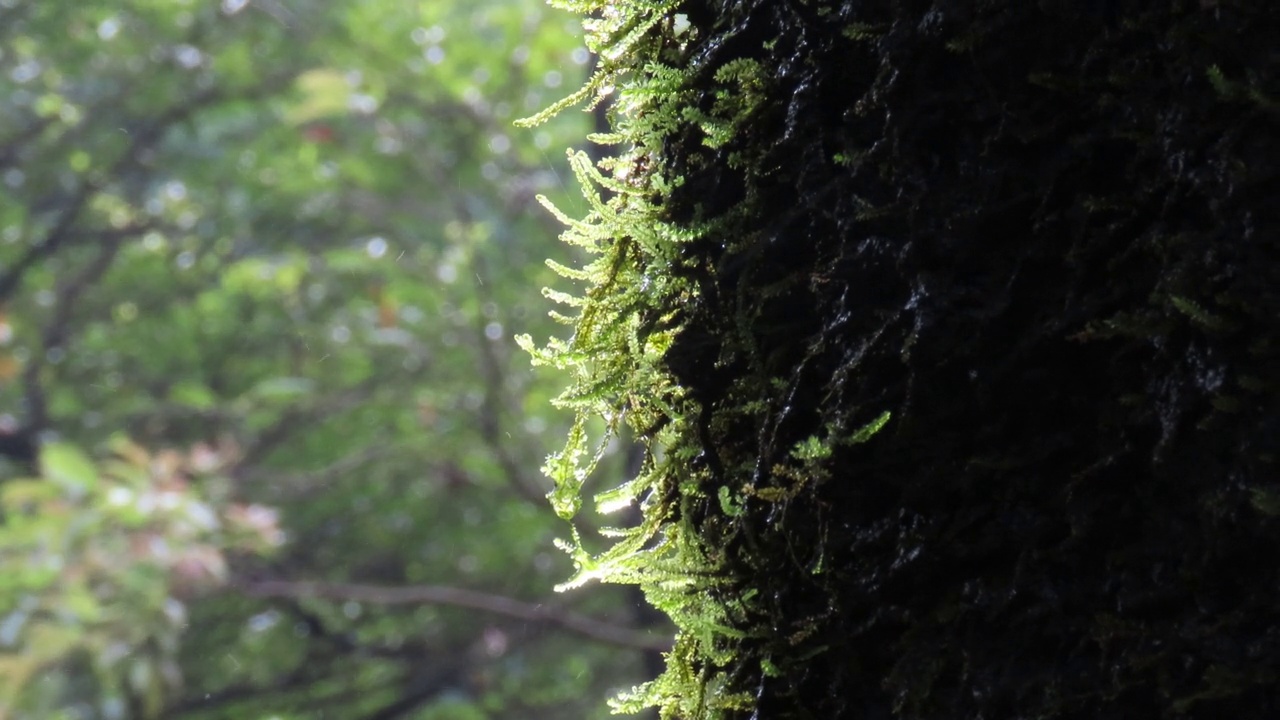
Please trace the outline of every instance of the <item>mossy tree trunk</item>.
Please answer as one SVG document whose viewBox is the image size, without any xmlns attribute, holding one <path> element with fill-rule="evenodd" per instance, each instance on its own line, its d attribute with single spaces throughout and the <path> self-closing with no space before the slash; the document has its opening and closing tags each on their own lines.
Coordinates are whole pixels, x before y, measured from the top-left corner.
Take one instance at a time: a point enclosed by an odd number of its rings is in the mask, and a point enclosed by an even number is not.
<svg viewBox="0 0 1280 720">
<path fill-rule="evenodd" d="M 686 629 L 666 679 L 650 689 L 669 717 L 1008 718 L 1280 717 L 1280 76 L 1280 5 L 1262 0 L 1152 2 L 687 2 L 623 4 L 595 40 L 606 48 L 601 86 L 621 86 L 615 127 L 628 151 L 597 184 L 636 192 L 602 203 L 587 223 L 599 253 L 575 347 L 600 363 L 581 384 L 652 438 L 647 472 L 634 488 L 650 520 L 614 557 L 578 557 L 588 575 L 645 584 Z M 643 546 L 688 566 L 682 600 L 669 566 L 644 566 Z"/>
</svg>

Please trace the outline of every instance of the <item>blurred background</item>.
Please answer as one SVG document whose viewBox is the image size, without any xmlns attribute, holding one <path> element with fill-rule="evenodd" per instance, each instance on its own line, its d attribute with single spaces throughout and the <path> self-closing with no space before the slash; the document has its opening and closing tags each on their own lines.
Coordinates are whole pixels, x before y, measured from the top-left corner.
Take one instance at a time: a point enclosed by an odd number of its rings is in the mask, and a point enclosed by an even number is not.
<svg viewBox="0 0 1280 720">
<path fill-rule="evenodd" d="M 567 530 L 549 509 L 540 465 L 562 443 L 568 419 L 549 404 L 565 382 L 533 368 L 511 337 L 561 334 L 539 289 L 558 282 L 543 260 L 573 261 L 555 222 L 533 199 L 545 193 L 573 215 L 584 210 L 563 158 L 593 128 L 593 116 L 574 110 L 533 131 L 511 126 L 577 87 L 592 59 L 580 43 L 580 19 L 529 0 L 0 0 L 0 720 L 176 719 L 351 720 L 605 717 L 607 696 L 656 675 L 672 633 L 629 588 L 595 587 L 555 594 L 572 568 L 552 541 Z M 615 451 L 602 472 L 625 473 L 632 452 Z"/>
</svg>

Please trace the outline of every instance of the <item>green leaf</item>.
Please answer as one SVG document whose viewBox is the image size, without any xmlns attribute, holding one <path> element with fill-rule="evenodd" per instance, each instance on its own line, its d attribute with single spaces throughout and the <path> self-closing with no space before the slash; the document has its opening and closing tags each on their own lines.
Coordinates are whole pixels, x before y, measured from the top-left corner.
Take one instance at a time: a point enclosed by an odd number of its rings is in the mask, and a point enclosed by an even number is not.
<svg viewBox="0 0 1280 720">
<path fill-rule="evenodd" d="M 743 511 L 742 505 L 733 495 L 730 489 L 725 486 L 721 486 L 718 491 L 717 497 L 721 509 L 724 514 L 730 517 L 737 517 L 741 515 Z"/>
<path fill-rule="evenodd" d="M 197 381 L 180 381 L 173 386 L 170 391 L 170 398 L 174 403 L 201 410 L 213 408 L 217 402 L 217 398 L 207 386 Z"/>
<path fill-rule="evenodd" d="M 891 412 L 885 411 L 874 420 L 856 431 L 845 441 L 849 444 L 857 444 L 865 442 L 878 432 L 888 423 L 892 416 Z"/>
<path fill-rule="evenodd" d="M 90 492 L 95 489 L 98 483 L 98 473 L 92 461 L 76 447 L 66 443 L 50 443 L 42 448 L 40 455 L 40 468 L 42 476 L 75 495 L 79 495 Z"/>
<path fill-rule="evenodd" d="M 296 82 L 296 87 L 302 99 L 286 111 L 286 121 L 291 124 L 298 125 L 322 118 L 347 113 L 351 93 L 351 88 L 344 74 L 338 70 L 326 68 L 320 68 L 301 73 Z"/>
</svg>

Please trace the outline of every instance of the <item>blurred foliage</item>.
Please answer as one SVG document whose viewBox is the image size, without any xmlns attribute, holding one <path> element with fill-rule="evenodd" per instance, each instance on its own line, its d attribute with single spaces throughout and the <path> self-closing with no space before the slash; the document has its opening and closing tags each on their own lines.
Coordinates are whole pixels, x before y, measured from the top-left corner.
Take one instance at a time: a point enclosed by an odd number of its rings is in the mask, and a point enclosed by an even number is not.
<svg viewBox="0 0 1280 720">
<path fill-rule="evenodd" d="M 639 681 L 646 657 L 670 635 L 664 626 L 650 632 L 632 594 L 600 590 L 548 599 L 549 589 L 570 571 L 551 541 L 559 530 L 538 467 L 569 421 L 549 408 L 560 380 L 530 373 L 511 336 L 552 332 L 537 289 L 551 283 L 557 225 L 535 203 L 542 193 L 571 208 L 583 202 L 565 189 L 562 149 L 587 132 L 590 117 L 569 113 L 531 132 L 511 126 L 581 81 L 588 58 L 575 19 L 531 1 L 405 2 L 382 0 L 125 0 L 110 3 L 0 0 L 0 442 L 1 460 L 0 718 L 428 718 L 601 716 L 609 690 Z M 460 587 L 516 603 L 508 614 L 452 602 L 398 602 L 390 589 Z M 569 615 L 636 631 L 621 648 L 573 628 Z M 619 473 L 627 458 L 614 447 L 602 471 Z"/>
<path fill-rule="evenodd" d="M 276 512 L 263 506 L 226 503 L 216 509 L 196 488 L 215 488 L 226 481 L 216 473 L 233 458 L 230 452 L 199 444 L 186 455 L 168 451 L 152 455 L 126 440 L 114 439 L 112 456 L 98 467 L 74 447 L 58 443 L 47 444 L 40 453 L 40 478 L 11 480 L 0 487 L 0 508 L 6 521 L 0 527 L 0 555 L 7 572 L 0 586 L 0 607 L 11 608 L 0 625 L 0 709 L 17 705 L 37 678 L 43 679 L 39 692 L 56 697 L 63 689 L 58 674 L 46 672 L 70 658 L 81 657 L 93 664 L 107 697 L 120 697 L 131 691 L 147 715 L 157 715 L 167 692 L 180 682 L 180 671 L 173 657 L 187 618 L 184 600 L 228 581 L 228 552 L 258 553 L 281 544 Z"/>
</svg>

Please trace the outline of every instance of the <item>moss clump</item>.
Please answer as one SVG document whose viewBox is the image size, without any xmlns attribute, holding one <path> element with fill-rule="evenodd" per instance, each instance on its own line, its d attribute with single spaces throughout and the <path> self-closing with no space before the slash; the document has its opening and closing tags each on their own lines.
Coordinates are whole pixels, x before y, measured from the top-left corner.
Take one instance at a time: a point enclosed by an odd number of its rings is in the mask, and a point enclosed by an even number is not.
<svg viewBox="0 0 1280 720">
<path fill-rule="evenodd" d="M 551 459 L 558 509 L 571 516 L 594 456 L 589 419 L 631 424 L 650 445 L 643 473 L 602 499 L 611 504 L 640 501 L 645 520 L 600 557 L 571 545 L 585 579 L 640 583 L 683 629 L 667 673 L 625 705 L 660 704 L 666 717 L 963 718 L 1280 717 L 1280 520 L 1277 516 L 1280 434 L 1280 123 L 1280 6 L 1261 0 L 1148 3 L 789 2 L 688 0 L 684 2 L 563 3 L 586 14 L 601 68 L 575 101 L 611 96 L 617 158 L 596 167 L 579 154 L 574 163 L 593 211 L 568 223 L 567 239 L 595 254 L 595 262 L 563 273 L 587 286 L 574 297 L 573 338 L 533 350 L 537 359 L 575 370 L 578 380 L 562 399 L 581 414 L 565 452 Z"/>
</svg>

